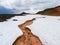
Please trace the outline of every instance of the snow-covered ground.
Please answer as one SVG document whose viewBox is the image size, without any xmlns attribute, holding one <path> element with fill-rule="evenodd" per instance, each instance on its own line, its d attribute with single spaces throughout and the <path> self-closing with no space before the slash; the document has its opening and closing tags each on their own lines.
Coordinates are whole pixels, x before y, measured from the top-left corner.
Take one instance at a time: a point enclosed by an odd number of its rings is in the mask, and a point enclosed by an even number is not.
<svg viewBox="0 0 60 45">
<path fill-rule="evenodd" d="M 55 16 L 43 16 L 47 18 L 37 18 L 32 25 L 28 26 L 34 34 L 38 36 L 41 40 L 44 45 L 60 45 L 60 17 L 55 17 L 57 16 L 53 17 Z M 40 15 L 27 15 L 25 16 L 16 16 L 12 18 L 7 21 L 3 22 L 0 22 L 0 45 L 12 45 L 12 44 L 18 36 L 22 35 L 22 33 L 20 29 L 19 30 L 18 25 L 23 23 L 27 20 L 37 17 L 44 17 Z M 14 19 L 18 19 L 20 21 L 11 21 Z"/>
</svg>

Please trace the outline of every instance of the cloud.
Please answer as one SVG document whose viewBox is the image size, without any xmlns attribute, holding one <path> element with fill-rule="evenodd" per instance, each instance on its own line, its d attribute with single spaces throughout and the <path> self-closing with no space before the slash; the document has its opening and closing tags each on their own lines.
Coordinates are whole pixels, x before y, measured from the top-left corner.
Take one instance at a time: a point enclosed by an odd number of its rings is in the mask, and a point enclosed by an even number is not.
<svg viewBox="0 0 60 45">
<path fill-rule="evenodd" d="M 42 10 L 48 8 L 54 7 L 60 5 L 60 1 L 56 0 L 51 1 L 53 0 L 0 0 L 0 5 L 8 9 L 14 9 L 18 11 L 19 12 L 27 11 L 31 9 L 32 7 L 33 9 L 34 10 Z"/>
<path fill-rule="evenodd" d="M 1 6 L 0 7 L 0 14 L 14 14 L 15 12 L 16 11 L 12 10 L 5 8 Z"/>
</svg>

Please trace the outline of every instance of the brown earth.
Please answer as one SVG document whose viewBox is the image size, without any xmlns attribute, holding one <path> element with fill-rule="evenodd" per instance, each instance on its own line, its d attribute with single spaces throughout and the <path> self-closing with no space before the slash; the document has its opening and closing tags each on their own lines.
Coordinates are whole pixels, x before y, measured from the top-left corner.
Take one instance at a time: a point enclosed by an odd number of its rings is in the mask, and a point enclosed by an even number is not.
<svg viewBox="0 0 60 45">
<path fill-rule="evenodd" d="M 24 23 L 20 25 L 17 26 L 22 30 L 23 34 L 24 35 L 19 36 L 14 42 L 12 45 L 43 45 L 41 41 L 38 36 L 34 35 L 29 28 L 25 27 L 28 25 L 32 24 L 32 21 L 34 20 L 29 20 Z"/>
<path fill-rule="evenodd" d="M 60 6 L 57 6 L 57 7 L 46 9 L 44 11 L 40 11 L 36 13 L 38 14 L 46 15 L 50 16 L 48 15 L 53 16 L 60 16 Z"/>
<path fill-rule="evenodd" d="M 39 38 L 36 36 L 32 34 L 31 35 L 30 33 L 28 38 L 30 39 L 26 39 L 24 35 L 18 37 L 13 44 L 14 45 L 43 45 Z"/>
</svg>

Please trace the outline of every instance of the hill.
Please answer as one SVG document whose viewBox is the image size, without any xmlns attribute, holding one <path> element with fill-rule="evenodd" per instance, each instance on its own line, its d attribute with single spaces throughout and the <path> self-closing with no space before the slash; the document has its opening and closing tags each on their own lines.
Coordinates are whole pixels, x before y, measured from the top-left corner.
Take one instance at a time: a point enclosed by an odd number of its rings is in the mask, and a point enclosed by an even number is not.
<svg viewBox="0 0 60 45">
<path fill-rule="evenodd" d="M 0 22 L 8 21 L 6 20 L 9 19 L 15 16 L 23 16 L 25 15 L 17 14 L 0 14 Z"/>
<path fill-rule="evenodd" d="M 60 16 L 60 6 L 57 6 L 57 7 L 46 9 L 42 11 L 37 12 L 36 14 L 48 15 L 53 16 Z"/>
</svg>

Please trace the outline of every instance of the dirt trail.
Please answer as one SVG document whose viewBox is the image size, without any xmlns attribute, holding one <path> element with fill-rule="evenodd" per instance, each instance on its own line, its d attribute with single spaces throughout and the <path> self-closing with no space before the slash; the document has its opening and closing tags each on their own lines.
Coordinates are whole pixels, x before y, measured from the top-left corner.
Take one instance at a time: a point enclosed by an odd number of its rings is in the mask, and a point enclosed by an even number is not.
<svg viewBox="0 0 60 45">
<path fill-rule="evenodd" d="M 17 26 L 22 30 L 23 34 L 24 35 L 19 36 L 14 42 L 13 45 L 43 45 L 41 41 L 38 36 L 34 35 L 29 28 L 25 27 L 28 25 L 32 24 L 33 22 L 33 20 L 29 20 L 24 23 L 20 25 Z"/>
</svg>

